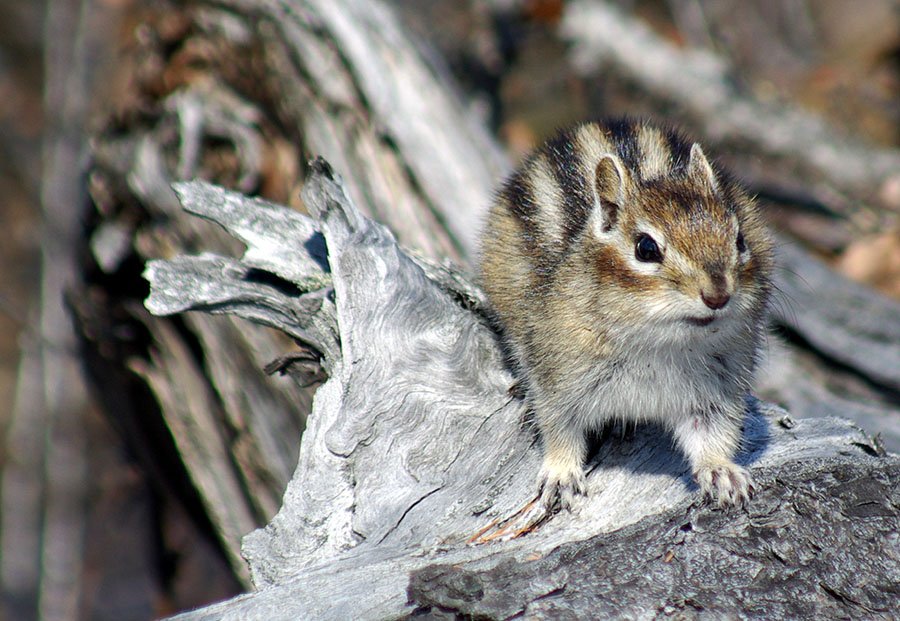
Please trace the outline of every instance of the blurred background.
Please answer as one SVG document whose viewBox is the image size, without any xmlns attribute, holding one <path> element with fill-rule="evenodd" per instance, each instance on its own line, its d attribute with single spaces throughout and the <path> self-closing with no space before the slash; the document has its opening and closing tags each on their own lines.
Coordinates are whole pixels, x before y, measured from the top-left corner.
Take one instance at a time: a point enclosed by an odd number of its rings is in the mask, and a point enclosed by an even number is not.
<svg viewBox="0 0 900 621">
<path fill-rule="evenodd" d="M 196 359 L 204 345 L 191 324 L 173 320 L 166 328 L 135 320 L 147 290 L 141 275 L 144 256 L 164 256 L 173 246 L 161 230 L 166 218 L 145 208 L 149 200 L 115 173 L 125 135 L 158 122 L 167 96 L 186 83 L 202 84 L 206 74 L 224 75 L 240 94 L 254 90 L 210 60 L 222 51 L 201 35 L 205 3 L 143 0 L 0 0 L 0 228 L 7 236 L 0 245 L 0 572 L 3 596 L 0 617 L 10 619 L 148 619 L 228 597 L 248 587 L 225 529 L 190 471 L 170 420 L 159 417 L 162 384 L 149 342 L 167 330 Z M 890 169 L 900 156 L 900 4 L 895 0 L 641 0 L 595 3 L 607 28 L 591 30 L 590 3 L 558 0 L 386 0 L 429 63 L 454 81 L 468 114 L 486 125 L 513 163 L 558 127 L 591 117 L 625 114 L 669 119 L 695 135 L 763 199 L 772 225 L 847 277 L 888 298 L 900 299 L 900 168 Z M 214 140 L 205 141 L 202 173 L 213 181 L 295 206 L 306 154 L 276 113 L 278 101 L 263 101 L 254 122 L 264 136 L 259 175 L 248 186 L 237 172 L 236 155 Z M 895 388 L 852 369 L 833 369 L 820 383 L 862 404 L 890 450 L 898 450 L 900 399 Z M 310 392 L 293 394 L 273 378 L 283 395 L 272 399 L 274 410 L 285 400 L 303 406 L 284 420 L 287 457 L 259 476 L 268 495 L 255 501 L 241 524 L 261 526 L 272 516 L 295 457 Z M 684 65 L 684 85 L 716 78 L 719 90 L 681 92 L 678 78 L 642 71 L 641 47 L 614 46 L 630 39 L 648 42 Z M 807 152 L 765 117 L 814 128 Z M 247 364 L 255 372 L 289 343 L 272 335 L 273 345 Z M 848 144 L 846 159 L 830 157 L 834 145 Z M 763 138 L 753 122 L 775 128 L 776 135 Z M 613 41 L 591 40 L 592 32 Z"/>
</svg>

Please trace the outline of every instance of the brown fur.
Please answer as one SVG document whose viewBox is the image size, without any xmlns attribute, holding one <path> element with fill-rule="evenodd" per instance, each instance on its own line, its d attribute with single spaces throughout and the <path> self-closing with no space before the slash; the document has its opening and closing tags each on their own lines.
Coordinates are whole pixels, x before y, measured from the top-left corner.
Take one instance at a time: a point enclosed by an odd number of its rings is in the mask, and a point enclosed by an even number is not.
<svg viewBox="0 0 900 621">
<path fill-rule="evenodd" d="M 581 125 L 561 133 L 537 149 L 507 181 L 489 213 L 482 244 L 482 281 L 520 371 L 545 442 L 544 503 L 554 502 L 559 495 L 566 505 L 583 487 L 583 475 L 574 467 L 584 456 L 583 432 L 610 417 L 654 417 L 670 425 L 689 457 L 704 491 L 724 502 L 743 501 L 750 493 L 750 476 L 731 462 L 738 436 L 743 397 L 750 384 L 763 332 L 762 321 L 770 290 L 773 247 L 752 199 L 728 177 L 712 167 L 700 148 L 671 130 L 645 123 L 616 121 Z M 646 261 L 637 257 L 637 241 L 648 234 L 656 243 L 663 261 Z M 654 392 L 657 379 L 673 396 L 669 412 L 667 394 Z M 681 342 L 700 358 L 681 358 Z M 738 252 L 737 234 L 742 234 L 748 251 Z M 647 372 L 633 360 L 648 355 Z M 699 412 L 684 411 L 682 404 L 698 404 Z M 720 481 L 737 481 L 735 490 Z"/>
</svg>

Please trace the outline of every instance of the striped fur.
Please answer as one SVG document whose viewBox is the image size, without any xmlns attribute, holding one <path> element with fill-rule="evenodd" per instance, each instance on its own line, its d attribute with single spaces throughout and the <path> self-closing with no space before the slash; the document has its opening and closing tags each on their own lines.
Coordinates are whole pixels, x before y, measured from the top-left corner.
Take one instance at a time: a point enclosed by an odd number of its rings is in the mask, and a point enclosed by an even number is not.
<svg viewBox="0 0 900 621">
<path fill-rule="evenodd" d="M 560 133 L 537 149 L 505 184 L 498 195 L 498 206 L 514 214 L 535 243 L 533 249 L 549 266 L 556 264 L 578 238 L 586 224 L 594 203 L 589 181 L 600 158 L 609 153 L 617 155 L 637 182 L 652 187 L 685 177 L 689 155 L 692 144 L 674 129 L 623 120 L 608 124 L 586 123 Z M 681 199 L 680 204 L 690 207 L 690 201 Z"/>
<path fill-rule="evenodd" d="M 545 442 L 545 464 L 542 476 L 545 504 L 561 498 L 566 504 L 583 486 L 584 433 L 611 419 L 660 421 L 669 426 L 688 456 L 704 491 L 724 502 L 737 502 L 749 496 L 750 477 L 731 462 L 737 443 L 744 396 L 750 386 L 763 332 L 762 323 L 770 288 L 772 245 L 752 200 L 729 177 L 709 164 L 701 148 L 674 130 L 649 123 L 621 120 L 585 124 L 563 131 L 536 149 L 503 185 L 490 212 L 482 240 L 482 281 L 520 372 Z M 661 261 L 639 260 L 635 243 L 648 235 L 658 244 Z"/>
</svg>

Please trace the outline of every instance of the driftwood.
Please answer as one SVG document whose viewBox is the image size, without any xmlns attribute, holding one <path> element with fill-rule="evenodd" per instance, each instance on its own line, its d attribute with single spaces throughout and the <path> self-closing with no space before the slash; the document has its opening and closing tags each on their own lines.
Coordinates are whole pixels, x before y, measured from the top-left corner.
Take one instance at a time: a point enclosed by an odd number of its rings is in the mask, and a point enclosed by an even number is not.
<svg viewBox="0 0 900 621">
<path fill-rule="evenodd" d="M 818 618 L 895 612 L 900 568 L 896 555 L 882 554 L 899 527 L 897 498 L 900 459 L 882 452 L 864 432 L 842 419 L 797 420 L 773 405 L 750 398 L 740 461 L 752 469 L 761 489 L 747 510 L 724 511 L 702 504 L 690 480 L 687 465 L 660 430 L 639 428 L 631 439 L 607 438 L 589 464 L 589 495 L 572 514 L 555 514 L 519 539 L 503 523 L 533 499 L 541 449 L 522 402 L 508 392 L 514 379 L 505 366 L 495 335 L 479 313 L 474 284 L 461 289 L 434 280 L 398 245 L 389 230 L 361 215 L 328 165 L 319 159 L 303 193 L 315 220 L 199 183 L 177 186 L 186 208 L 214 220 L 249 244 L 242 261 L 204 255 L 150 264 L 146 274 L 153 288 L 146 306 L 158 315 L 199 309 L 233 313 L 283 329 L 320 350 L 330 378 L 318 391 L 301 448 L 299 463 L 278 515 L 268 526 L 245 537 L 243 549 L 258 591 L 179 618 L 387 618 L 427 611 L 503 618 L 519 614 L 553 617 L 562 609 L 585 616 L 631 610 L 638 616 L 695 611 L 748 616 L 768 614 Z"/>
<path fill-rule="evenodd" d="M 763 367 L 759 387 L 763 394 L 786 406 L 797 416 L 838 416 L 849 418 L 872 434 L 877 434 L 887 450 L 900 452 L 900 413 L 895 404 L 900 387 L 900 303 L 840 276 L 791 242 L 783 239 L 778 250 L 777 299 L 773 309 L 772 322 L 782 330 L 786 330 L 802 347 L 784 348 L 775 336 L 770 339 L 769 360 Z M 810 351 L 817 361 L 810 360 Z"/>
<path fill-rule="evenodd" d="M 205 250 L 228 256 L 240 247 L 216 227 L 182 213 L 170 186 L 175 180 L 210 175 L 204 141 L 215 141 L 237 157 L 233 186 L 248 192 L 264 184 L 263 154 L 274 150 L 270 134 L 283 131 L 300 152 L 325 153 L 349 173 L 348 191 L 364 211 L 389 224 L 404 244 L 431 258 L 469 262 L 474 246 L 477 211 L 488 202 L 493 184 L 508 164 L 485 128 L 471 121 L 459 99 L 446 89 L 446 76 L 422 60 L 390 11 L 380 3 L 316 1 L 286 3 L 233 0 L 193 5 L 189 12 L 195 24 L 194 45 L 171 64 L 208 64 L 210 76 L 200 80 L 191 75 L 155 107 L 155 123 L 102 135 L 94 141 L 89 190 L 104 219 L 89 242 L 95 261 L 105 273 L 115 274 L 130 261 Z M 237 577 L 249 586 L 249 574 L 240 554 L 240 537 L 272 518 L 296 463 L 305 416 L 311 406 L 311 391 L 287 379 L 266 376 L 261 369 L 293 348 L 292 340 L 234 318 L 189 314 L 176 324 L 149 316 L 130 295 L 115 291 L 99 305 L 88 295 L 73 296 L 82 337 L 93 351 L 120 349 L 122 344 L 105 340 L 109 331 L 90 326 L 112 324 L 110 306 L 133 318 L 136 331 L 149 333 L 149 349 L 129 348 L 121 369 L 97 356 L 106 365 L 93 386 L 118 423 L 125 427 L 145 453 L 142 464 L 166 486 L 165 459 L 181 461 Z M 158 446 L 158 434 L 145 431 L 149 420 L 171 433 L 171 446 Z M 135 394 L 135 383 L 149 387 L 152 399 L 122 400 L 122 394 Z M 319 371 L 316 363 L 304 380 L 315 382 Z M 432 273 L 453 276 L 436 263 Z M 275 109 L 264 109 L 260 101 L 277 102 Z M 249 85 L 240 81 L 246 74 L 254 77 Z M 142 53 L 153 60 L 154 49 Z"/>
<path fill-rule="evenodd" d="M 751 513 L 720 513 L 697 503 L 685 465 L 667 436 L 642 428 L 630 440 L 606 439 L 592 463 L 592 498 L 576 516 L 558 515 L 526 537 L 470 547 L 465 542 L 497 519 L 508 517 L 529 500 L 540 457 L 539 443 L 520 402 L 507 393 L 513 378 L 503 366 L 493 334 L 480 314 L 484 297 L 465 274 L 440 260 L 470 263 L 480 214 L 507 165 L 496 144 L 446 88 L 446 75 L 420 58 L 388 10 L 378 2 L 226 0 L 192 5 L 197 35 L 224 65 L 233 63 L 257 80 L 243 90 L 225 79 L 187 82 L 160 101 L 158 120 L 97 139 L 91 189 L 99 209 L 104 198 L 147 209 L 156 228 L 125 211 L 98 228 L 91 243 L 98 264 L 114 273 L 124 248 L 143 259 L 210 252 L 152 264 L 146 274 L 154 285 L 148 308 L 161 315 L 196 310 L 237 315 L 276 328 L 290 339 L 232 316 L 183 313 L 176 322 L 148 315 L 137 304 L 122 303 L 149 334 L 148 355 L 130 355 L 128 365 L 150 386 L 176 448 L 237 575 L 258 592 L 195 615 L 264 618 L 396 616 L 427 608 L 503 617 L 535 600 L 568 606 L 567 594 L 603 595 L 610 584 L 580 587 L 576 562 L 564 579 L 533 558 L 569 558 L 575 546 L 615 546 L 666 530 L 679 515 L 676 536 L 703 554 L 725 543 L 717 535 L 727 523 L 734 548 L 762 524 L 768 543 L 753 548 L 775 573 L 769 544 L 803 575 L 786 586 L 804 590 L 795 612 L 854 613 L 885 608 L 875 593 L 845 578 L 844 569 L 870 577 L 864 546 L 849 545 L 821 568 L 810 560 L 813 545 L 787 538 L 798 532 L 828 542 L 826 528 L 841 536 L 877 537 L 884 525 L 895 527 L 896 457 L 879 457 L 880 446 L 846 420 L 796 420 L 774 407 L 754 400 L 748 422 L 746 458 L 763 485 Z M 804 252 L 786 247 L 777 320 L 805 347 L 773 348 L 781 371 L 764 382 L 765 396 L 811 417 L 829 411 L 882 431 L 888 448 L 900 449 L 893 398 L 900 368 L 884 356 L 896 356 L 897 304 L 868 292 L 831 299 L 847 283 L 826 273 L 827 288 L 810 288 L 807 270 L 823 269 Z M 261 184 L 260 159 L 273 120 L 302 154 L 324 154 L 345 177 L 343 186 L 320 171 L 307 181 L 303 202 L 316 220 L 204 184 L 169 186 L 174 180 L 208 175 L 201 156 L 206 138 L 233 145 L 240 169 L 233 186 L 248 192 Z M 610 606 L 719 607 L 697 584 L 727 583 L 709 562 L 704 574 L 687 572 L 646 590 L 648 600 L 609 599 Z M 492 577 L 527 576 L 528 569 L 556 577 L 507 590 L 511 599 L 483 609 L 477 590 L 499 594 Z M 876 407 L 828 388 L 834 361 L 878 398 Z M 627 573 L 653 555 L 640 543 L 642 555 L 603 553 L 608 571 Z M 232 258 L 238 245 L 218 228 L 181 212 L 180 205 L 220 224 L 249 248 L 242 260 Z M 876 556 L 879 585 L 897 584 L 897 566 Z M 832 510 L 854 515 L 855 504 L 876 507 L 873 522 L 845 521 Z M 326 377 L 300 443 L 310 397 L 306 385 Z M 240 537 L 271 519 L 294 469 L 282 509 L 269 526 L 245 539 L 241 558 Z M 292 378 L 265 378 L 259 369 L 272 361 Z M 854 498 L 841 483 L 875 479 Z M 408 253 L 361 213 L 387 225 Z M 117 404 L 139 420 L 145 404 Z M 451 577 L 445 566 L 458 562 L 468 570 Z M 807 524 L 790 512 L 826 516 Z M 754 600 L 729 597 L 734 611 Z M 855 330 L 847 316 L 874 322 Z M 688 594 L 668 603 L 660 592 Z M 500 562 L 506 575 L 485 570 Z M 121 386 L 104 378 L 109 393 Z"/>
</svg>

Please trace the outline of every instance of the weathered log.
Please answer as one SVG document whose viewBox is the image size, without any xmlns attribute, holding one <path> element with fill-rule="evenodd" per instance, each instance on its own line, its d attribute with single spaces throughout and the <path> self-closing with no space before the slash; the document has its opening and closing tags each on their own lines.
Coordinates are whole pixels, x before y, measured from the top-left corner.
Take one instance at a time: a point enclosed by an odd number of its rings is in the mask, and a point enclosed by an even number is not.
<svg viewBox="0 0 900 621">
<path fill-rule="evenodd" d="M 278 2 L 267 0 L 226 0 L 216 4 L 240 16 L 243 24 L 253 24 L 263 35 L 258 40 L 262 60 L 270 70 L 266 85 L 277 102 L 282 122 L 304 143 L 306 153 L 320 154 L 348 173 L 348 191 L 365 211 L 393 227 L 402 243 L 421 249 L 427 256 L 468 261 L 475 250 L 476 231 L 471 226 L 487 203 L 497 177 L 505 172 L 507 163 L 496 143 L 450 89 L 448 78 L 439 67 L 423 58 L 390 9 L 382 2 L 313 0 Z"/>
<path fill-rule="evenodd" d="M 631 439 L 606 438 L 589 463 L 588 495 L 573 512 L 547 517 L 518 539 L 506 523 L 533 499 L 541 449 L 523 403 L 508 391 L 514 380 L 504 363 L 495 333 L 471 304 L 462 305 L 457 290 L 434 280 L 398 246 L 389 230 L 361 215 L 328 165 L 318 160 L 304 190 L 304 200 L 316 220 L 201 184 L 181 184 L 177 189 L 186 205 L 229 205 L 227 210 L 204 209 L 204 214 L 248 242 L 248 251 L 240 262 L 205 256 L 150 263 L 146 274 L 153 287 L 146 306 L 159 315 L 191 309 L 234 313 L 319 343 L 340 341 L 338 350 L 323 346 L 331 377 L 318 389 L 301 448 L 299 463 L 277 516 L 267 527 L 245 537 L 243 549 L 258 591 L 179 618 L 388 618 L 429 611 L 501 618 L 522 614 L 548 619 L 562 608 L 581 616 L 624 610 L 646 617 L 662 612 L 707 610 L 715 614 L 753 616 L 763 611 L 817 618 L 897 612 L 893 595 L 900 589 L 900 559 L 876 551 L 896 544 L 900 459 L 882 452 L 865 433 L 847 421 L 832 418 L 798 422 L 778 407 L 749 398 L 740 462 L 751 468 L 761 489 L 748 508 L 725 511 L 703 504 L 695 490 L 685 461 L 660 429 L 638 428 Z M 293 258 L 300 248 L 310 248 L 307 258 Z M 327 249 L 327 266 L 321 260 L 321 241 Z M 316 310 L 309 300 L 329 300 Z M 247 278 L 260 269 L 267 278 Z M 253 222 L 253 235 L 241 227 Z"/>
<path fill-rule="evenodd" d="M 194 24 L 187 41 L 170 42 L 164 53 L 143 40 L 141 76 L 169 62 L 160 99 L 139 109 L 140 122 L 99 135 L 94 140 L 89 187 L 103 221 L 92 235 L 91 250 L 98 265 L 108 276 L 149 258 L 194 252 L 198 247 L 228 257 L 240 246 L 217 228 L 181 212 L 171 184 L 180 179 L 215 176 L 215 158 L 233 155 L 235 171 L 218 179 L 249 193 L 267 184 L 265 160 L 279 147 L 272 134 L 290 140 L 292 152 L 326 154 L 351 173 L 348 190 L 364 211 L 391 225 L 404 244 L 433 259 L 471 260 L 478 210 L 487 205 L 494 180 L 502 175 L 506 161 L 485 128 L 474 122 L 439 70 L 424 62 L 393 16 L 381 3 L 318 1 L 285 2 L 238 0 L 192 4 L 181 18 Z M 171 446 L 159 447 L 146 438 L 135 438 L 154 462 L 167 453 L 182 461 L 238 578 L 250 582 L 239 553 L 241 536 L 268 521 L 275 512 L 294 465 L 312 394 L 292 381 L 264 376 L 261 369 L 303 340 L 327 359 L 336 337 L 310 343 L 304 328 L 286 337 L 233 318 L 188 314 L 175 324 L 148 316 L 131 295 L 143 285 L 132 271 L 128 285 L 94 306 L 90 295 L 77 295 L 80 326 L 112 324 L 110 306 L 131 317 L 135 333 L 149 335 L 148 343 L 125 348 L 106 330 L 82 330 L 84 339 L 94 351 L 127 350 L 125 381 L 144 381 L 157 403 L 124 403 L 113 413 L 117 420 L 141 421 L 156 415 L 171 432 Z M 248 308 L 264 314 L 272 309 L 251 296 L 256 289 L 244 282 Z M 103 378 L 94 387 L 101 395 L 122 385 Z M 430 273 L 452 279 L 454 274 L 437 263 L 429 263 Z M 247 280 L 270 273 L 271 265 L 261 265 Z M 320 379 L 318 363 L 305 376 L 307 381 Z M 224 259 L 218 266 L 225 272 L 235 267 Z M 328 299 L 309 300 L 309 304 L 329 306 Z M 209 143 L 217 144 L 218 153 L 210 157 Z M 174 58 L 162 56 L 170 49 L 179 50 Z M 298 172 L 283 174 L 293 183 Z M 203 67 L 198 74 L 183 67 Z M 318 320 L 305 309 L 301 315 Z"/>
<path fill-rule="evenodd" d="M 837 416 L 848 418 L 880 439 L 889 451 L 900 452 L 900 410 L 896 405 L 900 389 L 900 303 L 839 275 L 791 241 L 782 239 L 778 249 L 777 291 L 771 321 L 795 341 L 794 347 L 785 347 L 774 335 L 770 340 L 768 361 L 763 365 L 759 385 L 761 393 L 788 408 L 796 417 Z"/>
<path fill-rule="evenodd" d="M 98 262 L 112 268 L 117 262 L 116 235 L 133 236 L 139 259 L 208 250 L 217 254 L 153 264 L 148 274 L 155 282 L 151 308 L 160 314 L 196 310 L 235 314 L 272 326 L 291 337 L 285 340 L 239 319 L 186 312 L 176 324 L 131 310 L 152 336 L 149 358 L 129 361 L 153 389 L 185 465 L 237 573 L 262 588 L 256 595 L 208 612 L 245 610 L 262 619 L 271 609 L 284 616 L 351 613 L 372 602 L 372 617 L 408 613 L 417 606 L 404 604 L 410 577 L 402 571 L 374 579 L 372 593 L 359 593 L 359 584 L 395 566 L 406 569 L 516 550 L 550 550 L 564 542 L 608 532 L 630 519 L 664 520 L 664 509 L 712 514 L 692 501 L 681 457 L 648 429 L 627 443 L 607 442 L 593 462 L 592 489 L 604 491 L 581 512 L 599 516 L 582 526 L 578 516 L 557 516 L 534 534 L 512 542 L 460 549 L 457 544 L 495 519 L 510 515 L 528 499 L 541 453 L 519 402 L 505 393 L 513 379 L 501 364 L 492 333 L 481 319 L 482 293 L 465 274 L 436 261 L 444 257 L 469 261 L 481 210 L 507 165 L 497 146 L 448 91 L 442 73 L 422 62 L 387 10 L 377 2 L 227 0 L 194 5 L 197 36 L 216 51 L 208 61 L 247 69 L 252 90 L 225 80 L 188 81 L 162 100 L 156 123 L 98 139 L 92 182 L 107 176 L 121 203 L 142 205 L 151 216 L 111 222 L 95 236 Z M 200 157 L 205 138 L 232 144 L 240 166 L 235 187 L 257 190 L 266 106 L 301 153 L 324 153 L 347 177 L 345 190 L 314 179 L 304 195 L 309 210 L 328 214 L 327 204 L 339 204 L 354 226 L 318 222 L 206 185 L 168 186 L 175 179 L 207 174 Z M 786 477 L 798 455 L 825 456 L 847 451 L 852 465 L 878 449 L 848 423 L 829 420 L 796 423 L 762 404 L 751 417 L 748 460 L 757 456 L 761 437 L 751 430 L 767 428 L 777 444 L 799 434 L 797 456 L 765 452 L 753 464 L 764 482 Z M 308 397 L 299 387 L 321 378 L 319 363 L 331 378 L 317 393 L 317 404 L 280 517 L 246 541 L 250 570 L 239 557 L 239 537 L 272 516 L 295 463 Z M 228 258 L 237 245 L 215 228 L 180 213 L 179 203 L 220 223 L 250 248 L 242 260 Z M 386 233 L 346 206 L 347 197 L 427 258 L 397 250 Z M 864 409 L 855 399 L 834 400 L 820 392 L 816 397 L 846 417 Z M 283 371 L 299 370 L 295 381 L 265 379 L 258 370 L 276 358 Z M 843 362 L 868 383 L 867 368 L 864 356 Z M 815 350 L 827 362 L 833 353 L 847 356 L 833 341 Z M 864 302 L 891 313 L 896 306 L 869 295 Z M 817 323 L 796 321 L 795 333 L 804 337 Z M 816 290 L 808 304 L 821 306 L 829 291 Z M 881 373 L 876 388 L 889 390 L 892 375 Z M 286 353 L 293 339 L 306 345 L 300 354 Z M 799 398 L 782 399 L 777 387 L 766 394 L 793 405 Z M 428 597 L 418 586 L 411 591 L 424 607 Z M 804 254 L 794 284 L 802 289 Z M 803 387 L 820 389 L 827 382 L 816 379 Z M 336 256 L 346 263 L 335 281 Z M 309 583 L 291 587 L 299 571 Z M 805 372 L 788 360 L 793 374 Z M 890 457 L 873 463 L 896 465 Z M 859 420 L 874 420 L 871 409 Z"/>
</svg>

